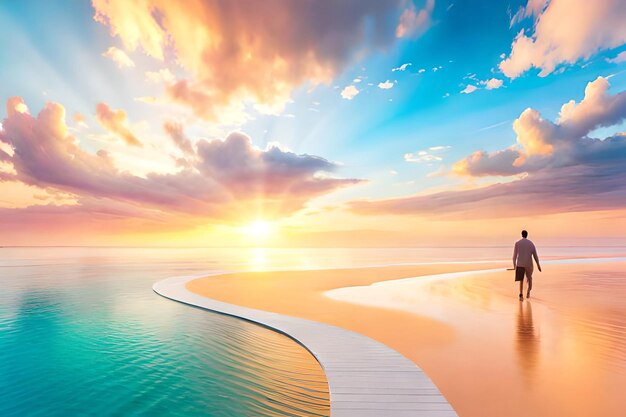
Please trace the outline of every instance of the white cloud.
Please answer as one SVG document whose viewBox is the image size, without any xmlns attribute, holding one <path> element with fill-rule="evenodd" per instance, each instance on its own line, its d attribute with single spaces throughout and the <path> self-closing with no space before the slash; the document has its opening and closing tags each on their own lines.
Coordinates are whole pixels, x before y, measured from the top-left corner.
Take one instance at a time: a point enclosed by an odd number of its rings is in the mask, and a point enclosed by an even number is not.
<svg viewBox="0 0 626 417">
<path fill-rule="evenodd" d="M 362 80 L 359 78 L 355 78 L 354 80 L 353 78 L 353 83 L 360 83 Z"/>
<path fill-rule="evenodd" d="M 399 66 L 400 67 L 394 68 L 392 70 L 392 72 L 400 71 L 404 71 L 409 67 L 407 66 L 412 66 L 412 63 L 405 63 Z"/>
<path fill-rule="evenodd" d="M 378 86 L 378 88 L 387 90 L 392 88 L 394 85 L 394 83 L 389 80 L 387 80 L 387 81 L 379 83 Z"/>
<path fill-rule="evenodd" d="M 420 69 L 419 68 L 418 73 L 424 73 L 426 71 L 423 67 L 422 69 Z"/>
<path fill-rule="evenodd" d="M 466 94 L 470 94 L 477 90 L 478 89 L 476 86 L 472 85 L 467 85 L 461 92 L 461 93 Z"/>
<path fill-rule="evenodd" d="M 611 59 L 607 59 L 607 62 L 612 63 L 617 63 L 626 62 L 626 51 L 622 51 L 615 57 Z"/>
<path fill-rule="evenodd" d="M 349 85 L 344 88 L 341 92 L 341 97 L 347 100 L 351 100 L 361 92 L 353 85 Z"/>
<path fill-rule="evenodd" d="M 541 13 L 536 20 L 531 34 L 522 29 L 513 41 L 510 54 L 499 65 L 500 70 L 512 80 L 532 68 L 540 69 L 539 76 L 544 77 L 553 72 L 561 64 L 573 64 L 580 60 L 586 60 L 599 51 L 618 47 L 626 43 L 626 3 L 622 0 L 569 0 L 551 1 L 543 8 L 545 1 L 532 1 L 531 14 Z M 524 15 L 528 14 L 525 8 Z M 530 1 L 527 7 L 531 6 Z"/>
<path fill-rule="evenodd" d="M 408 153 L 404 154 L 404 159 L 406 162 L 419 163 L 438 162 L 443 160 L 443 157 L 439 155 L 445 152 L 452 147 L 440 145 L 430 147 L 426 150 L 421 150 L 414 153 Z"/>
<path fill-rule="evenodd" d="M 135 65 L 132 59 L 123 51 L 113 46 L 107 49 L 102 55 L 103 56 L 109 58 L 116 63 L 119 68 L 130 67 L 134 67 Z"/>
<path fill-rule="evenodd" d="M 494 78 L 490 78 L 492 79 L 481 81 L 481 84 L 485 85 L 487 90 L 497 89 L 501 87 L 503 84 L 503 80 Z"/>
<path fill-rule="evenodd" d="M 162 83 L 169 84 L 175 82 L 175 77 L 169 69 L 165 68 L 157 71 L 149 71 L 145 73 L 146 80 L 155 83 Z"/>
</svg>

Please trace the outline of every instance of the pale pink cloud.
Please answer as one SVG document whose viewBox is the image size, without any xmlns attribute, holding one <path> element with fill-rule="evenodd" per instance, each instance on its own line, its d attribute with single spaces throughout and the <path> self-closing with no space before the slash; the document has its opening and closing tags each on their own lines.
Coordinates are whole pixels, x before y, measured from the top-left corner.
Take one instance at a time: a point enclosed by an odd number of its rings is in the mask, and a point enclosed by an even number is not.
<svg viewBox="0 0 626 417">
<path fill-rule="evenodd" d="M 96 107 L 96 119 L 102 127 L 124 140 L 128 145 L 141 147 L 143 145 L 131 131 L 128 126 L 127 119 L 127 114 L 122 110 L 113 110 L 105 103 L 98 103 Z"/>
<path fill-rule="evenodd" d="M 516 24 L 529 17 L 534 16 L 535 21 L 540 17 L 545 8 L 549 2 L 549 0 L 528 0 L 527 6 L 520 6 L 518 10 L 511 18 L 510 27 L 512 27 Z"/>
<path fill-rule="evenodd" d="M 539 76 L 545 76 L 551 73 L 561 64 L 573 64 L 580 60 L 585 60 L 598 51 L 616 48 L 626 43 L 626 5 L 623 0 L 551 0 L 546 7 L 539 1 L 532 1 L 532 14 L 541 13 L 536 21 L 532 33 L 520 31 L 513 42 L 510 54 L 499 65 L 500 70 L 509 78 L 514 79 L 533 67 L 540 69 Z"/>
<path fill-rule="evenodd" d="M 619 63 L 626 62 L 626 51 L 623 51 L 621 52 L 613 58 L 607 59 L 607 62 L 614 63 Z"/>
<path fill-rule="evenodd" d="M 426 31 L 432 24 L 432 14 L 435 4 L 435 0 L 427 0 L 422 8 L 418 10 L 413 2 L 411 1 L 408 8 L 405 9 L 400 17 L 400 20 L 396 28 L 396 37 L 400 38 L 405 37 L 414 37 Z"/>
<path fill-rule="evenodd" d="M 3 128 L 0 132 L 0 141 L 12 149 L 12 153 L 0 151 L 0 158 L 13 165 L 14 173 L 3 176 L 1 180 L 19 181 L 26 184 L 76 195 L 79 207 L 71 208 L 72 213 L 87 201 L 110 201 L 138 213 L 144 210 L 152 216 L 165 217 L 189 215 L 207 220 L 232 221 L 250 216 L 250 209 L 260 210 L 266 218 L 287 216 L 301 209 L 313 198 L 356 183 L 361 180 L 335 178 L 330 175 L 339 166 L 325 159 L 310 155 L 300 155 L 272 146 L 264 150 L 256 148 L 248 136 L 236 132 L 221 140 L 197 140 L 197 151 L 188 148 L 181 126 L 169 125 L 170 134 L 179 140 L 179 145 L 187 150 L 189 164 L 179 171 L 171 174 L 149 173 L 141 177 L 116 168 L 108 152 L 101 150 L 94 155 L 82 149 L 70 133 L 65 121 L 65 108 L 60 104 L 48 103 L 36 117 L 14 110 L 24 101 L 12 98 L 8 104 L 8 117 L 2 122 Z"/>
<path fill-rule="evenodd" d="M 503 84 L 503 80 L 495 78 L 491 78 L 491 79 L 483 81 L 480 83 L 486 86 L 484 87 L 488 90 L 496 89 L 500 88 Z"/>
<path fill-rule="evenodd" d="M 193 146 L 191 141 L 185 134 L 183 130 L 183 125 L 180 123 L 172 121 L 166 121 L 163 126 L 164 130 L 176 145 L 184 154 L 189 155 L 194 154 Z"/>
</svg>

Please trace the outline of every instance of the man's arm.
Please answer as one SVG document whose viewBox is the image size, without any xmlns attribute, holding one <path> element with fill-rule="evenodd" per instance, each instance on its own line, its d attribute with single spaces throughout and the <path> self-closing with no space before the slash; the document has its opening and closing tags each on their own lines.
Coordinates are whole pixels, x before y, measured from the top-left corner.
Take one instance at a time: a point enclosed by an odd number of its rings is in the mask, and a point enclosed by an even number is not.
<svg viewBox="0 0 626 417">
<path fill-rule="evenodd" d="M 538 255 L 536 249 L 533 244 L 533 250 L 532 255 L 535 260 L 536 263 L 539 271 L 541 272 L 542 271 L 539 260 Z"/>
<path fill-rule="evenodd" d="M 513 263 L 513 268 L 516 268 L 516 264 L 518 252 L 518 243 L 516 242 L 514 246 L 513 259 L 512 257 Z"/>
</svg>

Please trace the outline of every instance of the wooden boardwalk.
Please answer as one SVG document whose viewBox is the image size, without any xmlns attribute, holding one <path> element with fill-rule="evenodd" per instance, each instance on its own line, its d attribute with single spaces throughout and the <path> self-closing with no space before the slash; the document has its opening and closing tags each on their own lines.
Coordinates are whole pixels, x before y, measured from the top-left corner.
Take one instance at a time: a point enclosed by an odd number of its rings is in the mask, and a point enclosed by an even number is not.
<svg viewBox="0 0 626 417">
<path fill-rule="evenodd" d="M 157 282 L 153 287 L 154 292 L 170 299 L 216 312 L 248 320 L 286 335 L 302 345 L 313 354 L 324 370 L 329 385 L 331 417 L 457 417 L 456 413 L 431 380 L 412 362 L 396 351 L 383 344 L 355 332 L 322 323 L 234 305 L 210 299 L 188 291 L 185 286 L 187 282 L 198 277 L 176 277 Z"/>
</svg>

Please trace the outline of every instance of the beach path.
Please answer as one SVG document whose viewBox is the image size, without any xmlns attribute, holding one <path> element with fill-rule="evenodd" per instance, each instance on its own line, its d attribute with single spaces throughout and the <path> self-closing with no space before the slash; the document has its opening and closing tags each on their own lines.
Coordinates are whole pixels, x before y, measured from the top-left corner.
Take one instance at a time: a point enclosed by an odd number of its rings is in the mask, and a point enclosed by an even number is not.
<svg viewBox="0 0 626 417">
<path fill-rule="evenodd" d="M 318 322 L 235 305 L 215 300 L 193 293 L 187 289 L 187 283 L 197 277 L 176 277 L 157 282 L 153 287 L 155 292 L 167 298 L 187 304 L 254 322 L 289 336 L 309 350 L 319 362 L 324 370 L 329 384 L 331 417 L 371 417 L 384 415 L 390 417 L 456 417 L 456 412 L 425 373 L 411 361 L 396 351 L 379 342 L 355 332 L 338 327 Z"/>
</svg>

